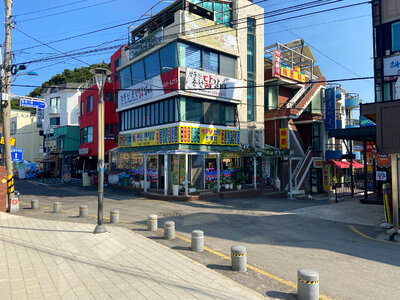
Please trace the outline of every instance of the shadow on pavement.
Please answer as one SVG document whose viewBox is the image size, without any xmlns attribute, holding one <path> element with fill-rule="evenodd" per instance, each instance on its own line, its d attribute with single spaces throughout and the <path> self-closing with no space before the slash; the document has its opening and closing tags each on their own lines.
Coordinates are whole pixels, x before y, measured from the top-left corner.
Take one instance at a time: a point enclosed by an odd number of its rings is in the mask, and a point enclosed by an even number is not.
<svg viewBox="0 0 400 300">
<path fill-rule="evenodd" d="M 285 293 L 277 291 L 269 291 L 265 294 L 269 297 L 275 299 L 283 299 L 285 300 L 298 299 L 296 294 L 290 293 Z"/>
</svg>

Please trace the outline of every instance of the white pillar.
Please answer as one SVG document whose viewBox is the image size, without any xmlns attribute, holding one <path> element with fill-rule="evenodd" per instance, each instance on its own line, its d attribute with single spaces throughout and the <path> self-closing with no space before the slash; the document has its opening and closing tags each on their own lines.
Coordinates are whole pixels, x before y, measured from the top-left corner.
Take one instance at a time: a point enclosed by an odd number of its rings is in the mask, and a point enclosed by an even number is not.
<svg viewBox="0 0 400 300">
<path fill-rule="evenodd" d="M 397 159 L 397 154 L 392 154 L 391 157 L 391 162 L 392 182 L 392 197 L 393 217 L 393 224 L 394 228 L 398 233 L 399 229 L 399 216 L 398 212 L 399 197 L 398 176 L 398 172 L 399 172 L 398 168 Z"/>
<path fill-rule="evenodd" d="M 148 155 L 144 154 L 144 192 L 147 192 L 147 156 Z"/>
<path fill-rule="evenodd" d="M 205 171 L 206 167 L 205 162 L 205 153 L 203 156 L 203 181 L 204 185 L 203 188 L 206 189 L 206 182 Z"/>
<path fill-rule="evenodd" d="M 165 159 L 164 164 L 164 195 L 166 196 L 168 192 L 168 154 L 165 154 L 164 159 Z"/>
<path fill-rule="evenodd" d="M 289 152 L 289 198 L 293 198 L 292 193 L 292 160 Z"/>
<path fill-rule="evenodd" d="M 256 174 L 257 176 L 256 171 L 256 157 L 254 157 L 253 160 L 253 183 L 254 189 L 257 189 L 257 183 L 256 179 L 257 181 Z"/>
<path fill-rule="evenodd" d="M 217 191 L 220 192 L 220 155 L 218 152 L 217 157 Z"/>
<path fill-rule="evenodd" d="M 188 173 L 188 153 L 186 153 L 185 156 L 185 196 L 188 196 L 188 176 L 189 178 Z"/>
</svg>

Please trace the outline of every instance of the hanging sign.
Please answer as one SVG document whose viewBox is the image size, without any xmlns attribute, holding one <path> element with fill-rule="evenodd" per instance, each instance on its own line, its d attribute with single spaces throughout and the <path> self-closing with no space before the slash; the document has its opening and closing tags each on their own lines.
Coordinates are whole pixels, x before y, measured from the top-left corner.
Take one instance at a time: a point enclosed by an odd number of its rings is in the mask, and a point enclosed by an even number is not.
<svg viewBox="0 0 400 300">
<path fill-rule="evenodd" d="M 288 149 L 288 128 L 283 128 L 279 129 L 279 141 L 280 149 Z"/>
</svg>

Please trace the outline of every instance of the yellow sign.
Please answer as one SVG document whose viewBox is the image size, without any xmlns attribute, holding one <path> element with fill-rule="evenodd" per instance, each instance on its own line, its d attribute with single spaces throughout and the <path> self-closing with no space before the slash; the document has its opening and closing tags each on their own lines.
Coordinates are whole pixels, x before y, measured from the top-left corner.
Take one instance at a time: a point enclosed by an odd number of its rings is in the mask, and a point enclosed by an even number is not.
<svg viewBox="0 0 400 300">
<path fill-rule="evenodd" d="M 208 45 L 211 49 L 227 50 L 233 52 L 238 52 L 236 33 L 234 29 L 227 27 L 223 25 L 216 24 L 212 21 L 205 18 L 198 18 L 198 16 L 185 11 L 185 16 L 184 14 L 185 21 L 183 22 L 184 26 L 184 31 L 189 40 L 198 41 L 202 42 Z"/>
<path fill-rule="evenodd" d="M 10 142 L 11 146 L 15 146 L 15 139 L 14 138 L 10 138 Z M 4 144 L 4 137 L 3 135 L 0 139 L 0 144 Z"/>
<path fill-rule="evenodd" d="M 306 82 L 306 78 L 305 74 L 297 70 L 294 70 L 290 68 L 285 66 L 281 66 L 281 72 L 280 76 L 286 77 L 300 82 Z"/>
<path fill-rule="evenodd" d="M 190 144 L 213 145 L 225 145 L 240 146 L 240 130 L 230 130 L 211 128 L 205 128 L 186 126 L 175 126 L 173 127 L 169 127 L 144 131 L 124 134 L 119 134 L 118 145 L 121 147 L 132 147 L 151 146 L 173 144 Z"/>
<path fill-rule="evenodd" d="M 283 128 L 279 129 L 279 143 L 280 149 L 288 149 L 288 128 Z"/>
<path fill-rule="evenodd" d="M 322 168 L 323 166 L 323 160 L 314 160 L 314 168 Z"/>
<path fill-rule="evenodd" d="M 327 165 L 325 166 L 324 166 L 322 171 L 323 175 L 323 191 L 329 191 L 330 189 L 330 167 L 331 166 Z"/>
</svg>

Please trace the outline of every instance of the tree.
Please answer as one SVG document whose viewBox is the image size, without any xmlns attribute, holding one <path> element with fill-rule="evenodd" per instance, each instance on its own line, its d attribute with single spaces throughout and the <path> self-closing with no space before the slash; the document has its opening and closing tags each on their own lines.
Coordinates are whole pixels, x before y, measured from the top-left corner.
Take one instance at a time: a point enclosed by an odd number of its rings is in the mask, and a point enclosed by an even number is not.
<svg viewBox="0 0 400 300">
<path fill-rule="evenodd" d="M 57 74 L 51 77 L 48 81 L 44 82 L 41 86 L 36 88 L 28 94 L 31 97 L 40 97 L 43 88 L 49 87 L 53 85 L 57 85 L 67 83 L 83 83 L 87 81 L 93 77 L 93 74 L 88 70 L 95 68 L 103 68 L 110 69 L 110 65 L 103 62 L 99 64 L 94 64 L 88 67 L 76 68 L 73 70 L 65 69 L 61 74 Z"/>
</svg>

